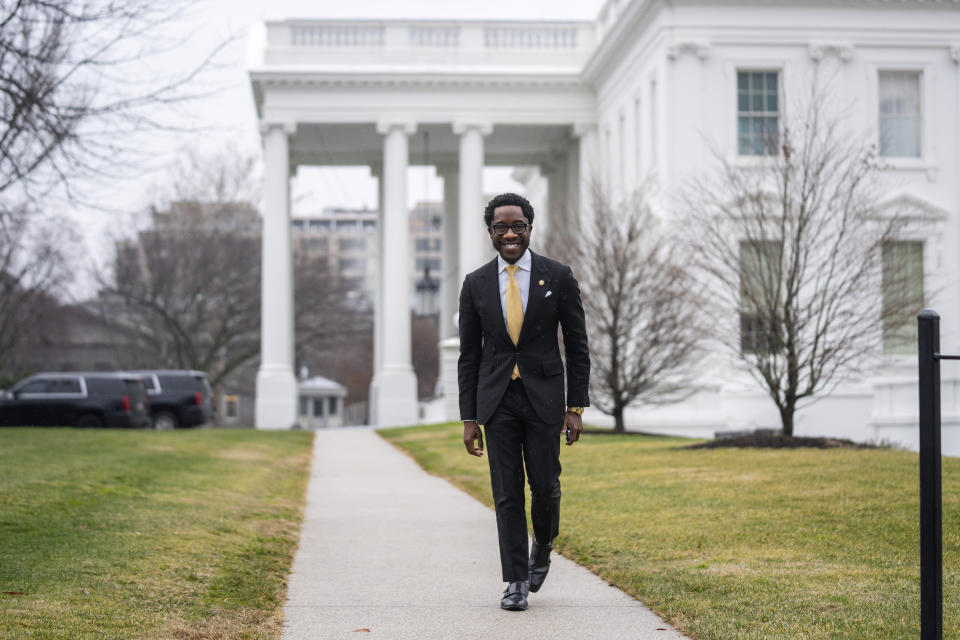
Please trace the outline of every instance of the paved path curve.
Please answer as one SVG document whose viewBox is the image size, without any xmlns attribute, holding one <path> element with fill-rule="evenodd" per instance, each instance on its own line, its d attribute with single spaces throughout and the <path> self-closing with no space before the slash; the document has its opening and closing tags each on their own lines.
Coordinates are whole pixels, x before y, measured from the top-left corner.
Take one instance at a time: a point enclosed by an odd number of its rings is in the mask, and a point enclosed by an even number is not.
<svg viewBox="0 0 960 640">
<path fill-rule="evenodd" d="M 498 605 L 504 585 L 500 579 L 494 511 L 443 480 L 426 473 L 367 427 L 317 431 L 312 470 L 308 490 L 305 522 L 290 578 L 283 639 L 310 640 L 376 638 L 394 640 L 468 639 L 577 640 L 685 640 L 683 636 L 635 600 L 578 565 L 554 554 L 550 575 L 540 593 L 532 594 L 527 612 L 503 612 Z"/>
</svg>

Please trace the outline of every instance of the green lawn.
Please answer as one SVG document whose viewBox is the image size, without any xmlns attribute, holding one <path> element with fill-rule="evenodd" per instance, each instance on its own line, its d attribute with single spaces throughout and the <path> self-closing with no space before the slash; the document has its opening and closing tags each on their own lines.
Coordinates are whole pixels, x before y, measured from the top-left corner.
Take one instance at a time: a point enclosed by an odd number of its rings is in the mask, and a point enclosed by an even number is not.
<svg viewBox="0 0 960 640">
<path fill-rule="evenodd" d="M 282 606 L 288 572 L 299 533 L 309 466 L 311 434 L 302 432 L 258 432 L 251 430 L 209 430 L 171 432 L 0 428 L 0 601 L 0 638 L 128 639 L 279 638 Z"/>
<path fill-rule="evenodd" d="M 913 640 L 919 637 L 919 554 L 918 455 L 897 450 L 747 450 L 743 449 L 681 450 L 689 441 L 670 438 L 587 434 L 575 447 L 561 447 L 563 503 L 559 551 L 651 606 L 656 612 L 697 640 L 769 639 Z M 458 424 L 380 431 L 387 439 L 411 453 L 426 470 L 447 478 L 487 504 L 492 504 L 486 460 L 468 457 L 462 443 L 462 427 Z M 960 638 L 960 458 L 943 459 L 944 533 L 944 638 Z"/>
</svg>

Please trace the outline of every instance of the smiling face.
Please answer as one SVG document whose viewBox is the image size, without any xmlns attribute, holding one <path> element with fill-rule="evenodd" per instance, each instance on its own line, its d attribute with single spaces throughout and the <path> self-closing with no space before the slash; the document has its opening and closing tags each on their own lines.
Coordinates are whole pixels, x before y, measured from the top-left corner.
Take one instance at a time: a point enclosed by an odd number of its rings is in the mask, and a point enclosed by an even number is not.
<svg viewBox="0 0 960 640">
<path fill-rule="evenodd" d="M 522 256 L 529 244 L 532 225 L 528 225 L 525 231 L 519 235 L 510 227 L 516 223 L 530 223 L 524 215 L 521 207 L 514 205 L 504 205 L 494 209 L 491 224 L 488 231 L 494 248 L 506 262 L 513 264 Z M 502 235 L 498 235 L 492 228 L 497 225 L 506 225 L 508 230 Z"/>
</svg>

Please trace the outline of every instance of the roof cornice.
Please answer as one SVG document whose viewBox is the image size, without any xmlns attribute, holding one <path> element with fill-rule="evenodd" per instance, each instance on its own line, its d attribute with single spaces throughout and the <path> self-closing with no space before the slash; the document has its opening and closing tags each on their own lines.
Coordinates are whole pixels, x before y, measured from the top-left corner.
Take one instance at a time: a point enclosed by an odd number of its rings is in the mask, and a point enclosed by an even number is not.
<svg viewBox="0 0 960 640">
<path fill-rule="evenodd" d="M 461 71 L 393 71 L 385 69 L 360 73 L 355 71 L 303 70 L 294 71 L 262 70 L 249 72 L 251 80 L 255 86 L 284 86 L 389 88 L 406 87 L 439 87 L 460 88 L 469 86 L 484 87 L 546 87 L 576 89 L 583 88 L 578 69 L 545 74 L 541 71 L 505 74 L 501 71 L 477 72 L 466 75 Z"/>
</svg>

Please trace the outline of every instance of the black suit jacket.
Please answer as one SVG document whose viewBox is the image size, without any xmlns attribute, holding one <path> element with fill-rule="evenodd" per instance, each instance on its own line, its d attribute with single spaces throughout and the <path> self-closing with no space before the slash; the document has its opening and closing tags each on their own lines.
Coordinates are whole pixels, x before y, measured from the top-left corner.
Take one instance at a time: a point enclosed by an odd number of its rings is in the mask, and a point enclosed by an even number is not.
<svg viewBox="0 0 960 640">
<path fill-rule="evenodd" d="M 517 363 L 526 394 L 539 417 L 546 422 L 561 422 L 567 406 L 588 406 L 589 355 L 583 308 L 578 285 L 570 267 L 531 252 L 532 259 L 529 296 L 518 344 L 514 345 L 508 334 L 501 303 L 496 258 L 466 276 L 461 291 L 459 306 L 460 354 L 458 368 L 460 418 L 484 424 L 492 417 L 510 380 L 513 368 Z M 563 367 L 557 334 L 558 324 L 562 331 L 566 359 L 567 391 L 565 401 Z"/>
</svg>

